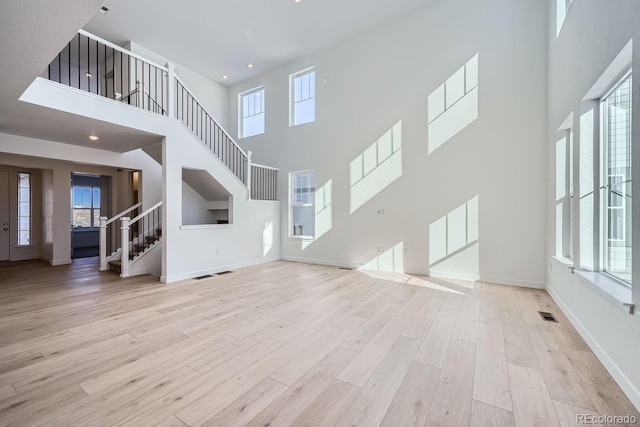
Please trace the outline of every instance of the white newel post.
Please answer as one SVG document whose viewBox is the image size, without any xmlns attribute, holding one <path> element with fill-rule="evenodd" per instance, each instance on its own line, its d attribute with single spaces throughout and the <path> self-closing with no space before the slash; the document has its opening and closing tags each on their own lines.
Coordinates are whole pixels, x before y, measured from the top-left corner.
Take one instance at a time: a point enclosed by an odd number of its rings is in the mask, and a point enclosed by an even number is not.
<svg viewBox="0 0 640 427">
<path fill-rule="evenodd" d="M 106 247 L 107 235 L 106 237 L 107 227 L 106 222 L 108 218 L 106 217 L 100 217 L 99 219 L 100 223 L 99 228 L 99 246 L 100 266 L 99 271 L 107 271 Z"/>
<path fill-rule="evenodd" d="M 252 151 L 247 151 L 247 189 L 248 187 L 247 194 L 247 200 L 251 200 L 251 181 L 252 175 L 251 177 L 252 167 Z"/>
<path fill-rule="evenodd" d="M 175 66 L 175 64 L 168 62 L 166 65 L 168 72 L 168 116 L 172 118 L 177 118 L 175 109 L 176 107 L 176 102 L 175 98 L 176 94 Z"/>
<path fill-rule="evenodd" d="M 122 243 L 121 260 L 121 272 L 120 277 L 129 277 L 129 236 L 130 224 L 129 226 L 130 218 L 128 217 L 122 217 L 121 220 Z"/>
</svg>

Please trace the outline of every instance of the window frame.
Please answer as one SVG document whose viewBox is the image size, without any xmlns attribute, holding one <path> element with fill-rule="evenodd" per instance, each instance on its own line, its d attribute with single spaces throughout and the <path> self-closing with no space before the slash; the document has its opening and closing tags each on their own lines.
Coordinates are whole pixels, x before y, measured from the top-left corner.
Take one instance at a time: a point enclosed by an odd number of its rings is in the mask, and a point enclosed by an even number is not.
<svg viewBox="0 0 640 427">
<path fill-rule="evenodd" d="M 101 204 L 101 186 L 75 185 L 71 185 L 71 194 L 72 216 L 71 221 L 73 230 L 87 230 L 96 229 L 100 227 L 99 219 L 96 225 L 95 217 L 96 209 L 100 216 Z M 90 189 L 90 207 L 76 207 L 74 201 L 74 190 L 77 188 L 86 188 Z M 74 212 L 77 210 L 89 210 L 90 214 L 91 226 L 80 226 L 74 225 Z M 99 204 L 98 208 L 95 205 L 95 192 L 96 188 L 100 193 L 98 198 Z"/>
<path fill-rule="evenodd" d="M 610 209 L 609 198 L 610 184 L 609 177 L 622 174 L 616 174 L 610 175 L 608 170 L 609 152 L 609 122 L 607 102 L 613 93 L 629 79 L 631 79 L 629 92 L 631 115 L 629 125 L 630 138 L 629 145 L 632 151 L 632 144 L 633 100 L 632 96 L 633 90 L 632 67 L 628 67 L 613 82 L 605 92 L 598 100 L 599 114 L 600 118 L 599 167 L 600 190 L 599 199 L 599 245 L 598 249 L 599 255 L 599 272 L 627 287 L 632 289 L 632 279 L 628 281 L 608 270 L 609 266 L 609 229 Z M 629 176 L 632 177 L 633 165 L 632 155 L 629 155 Z M 631 236 L 630 247 L 633 260 L 633 236 Z M 632 183 L 632 179 L 628 181 L 623 181 L 625 188 Z M 627 218 L 624 209 L 625 203 L 623 199 L 623 218 Z M 617 239 L 612 241 L 625 242 Z M 633 217 L 633 210 L 630 215 Z M 626 223 L 624 229 L 626 233 Z M 631 272 L 633 267 L 631 263 Z"/>
<path fill-rule="evenodd" d="M 292 127 L 301 126 L 307 124 L 316 122 L 316 83 L 315 66 L 309 67 L 289 75 L 289 126 Z M 295 99 L 296 92 L 295 87 L 295 80 L 305 75 L 313 73 L 313 80 L 310 79 L 310 82 L 313 81 L 313 97 L 310 96 L 297 102 Z M 314 115 L 313 120 L 301 123 L 296 123 L 295 105 L 300 102 L 306 101 L 312 99 L 313 99 L 314 107 Z M 311 93 L 311 90 L 308 91 Z"/>
<path fill-rule="evenodd" d="M 289 172 L 288 187 L 289 201 L 288 214 L 289 212 L 288 229 L 288 237 L 292 239 L 315 240 L 315 232 L 313 236 L 297 235 L 294 234 L 294 217 L 293 213 L 294 207 L 314 207 L 314 232 L 315 230 L 315 198 L 317 188 L 314 183 L 313 199 L 313 203 L 294 203 L 294 175 L 312 172 L 316 178 L 316 169 L 307 169 L 305 170 L 293 171 Z"/>
<path fill-rule="evenodd" d="M 17 235 L 16 233 L 17 241 L 17 247 L 27 247 L 32 246 L 33 213 L 33 202 L 32 179 L 32 173 L 24 171 L 17 171 L 17 186 L 16 184 L 17 195 L 16 202 L 17 200 Z M 20 226 L 20 219 L 24 217 L 20 213 L 20 206 L 22 202 L 20 196 L 20 189 L 21 175 L 28 175 L 28 205 L 29 209 L 28 216 L 28 221 L 29 225 L 27 230 L 22 230 Z M 25 243 L 21 242 L 20 233 L 23 231 L 28 231 L 28 241 Z"/>
<path fill-rule="evenodd" d="M 266 91 L 264 86 L 258 86 L 238 94 L 238 139 L 243 139 L 252 137 L 262 135 L 266 132 Z M 244 116 L 244 104 L 243 99 L 248 96 L 258 93 L 258 92 L 262 92 L 261 97 L 261 104 L 262 110 L 260 113 Z M 245 135 L 245 125 L 244 120 L 250 117 L 253 117 L 262 114 L 263 116 L 263 132 L 250 135 Z"/>
</svg>

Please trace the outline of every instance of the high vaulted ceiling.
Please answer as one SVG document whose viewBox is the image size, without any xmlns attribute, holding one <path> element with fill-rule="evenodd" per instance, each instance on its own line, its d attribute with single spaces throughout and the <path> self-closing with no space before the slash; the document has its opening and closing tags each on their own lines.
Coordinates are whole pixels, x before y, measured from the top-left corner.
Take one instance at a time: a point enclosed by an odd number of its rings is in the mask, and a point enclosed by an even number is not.
<svg viewBox="0 0 640 427">
<path fill-rule="evenodd" d="M 132 41 L 158 54 L 224 85 L 229 85 L 262 73 L 285 62 L 374 29 L 381 24 L 394 20 L 431 4 L 435 0 L 299 0 L 190 0 L 180 1 L 136 0 L 106 0 L 104 4 L 110 11 L 105 15 L 98 13 L 88 22 L 84 29 L 119 45 Z M 252 69 L 247 68 L 248 63 L 255 64 Z M 221 79 L 223 74 L 228 76 L 228 80 Z"/>
</svg>

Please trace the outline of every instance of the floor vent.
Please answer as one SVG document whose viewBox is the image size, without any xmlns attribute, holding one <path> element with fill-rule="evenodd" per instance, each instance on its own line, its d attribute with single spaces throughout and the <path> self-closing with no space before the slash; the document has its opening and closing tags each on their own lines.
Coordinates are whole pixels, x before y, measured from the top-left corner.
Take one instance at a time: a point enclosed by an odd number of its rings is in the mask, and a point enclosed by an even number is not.
<svg viewBox="0 0 640 427">
<path fill-rule="evenodd" d="M 223 275 L 232 273 L 232 271 L 224 271 L 216 273 L 216 275 Z"/>
<path fill-rule="evenodd" d="M 338 269 L 345 270 L 349 270 L 349 271 L 353 269 L 345 267 L 338 267 Z"/>
<path fill-rule="evenodd" d="M 201 280 L 206 278 L 210 278 L 214 276 L 210 275 L 202 275 L 204 276 L 200 276 L 193 278 L 196 280 Z"/>
<path fill-rule="evenodd" d="M 544 312 L 538 311 L 538 312 L 543 320 L 545 321 L 554 322 L 558 322 L 554 315 L 548 312 Z"/>
</svg>

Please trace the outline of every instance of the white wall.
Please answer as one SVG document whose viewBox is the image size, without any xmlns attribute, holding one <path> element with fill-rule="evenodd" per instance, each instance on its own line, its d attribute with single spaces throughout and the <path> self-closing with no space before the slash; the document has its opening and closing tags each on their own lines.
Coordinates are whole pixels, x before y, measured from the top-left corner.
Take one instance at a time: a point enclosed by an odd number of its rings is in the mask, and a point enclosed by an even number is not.
<svg viewBox="0 0 640 427">
<path fill-rule="evenodd" d="M 572 111 L 576 154 L 581 144 L 591 137 L 580 133 L 580 116 L 585 110 L 583 100 L 628 42 L 633 38 L 633 96 L 632 141 L 634 153 L 640 149 L 640 52 L 640 3 L 633 0 L 621 0 L 613 3 L 604 1 L 573 1 L 557 39 L 555 24 L 555 0 L 549 0 L 549 92 L 547 140 L 549 168 L 547 194 L 547 251 L 548 279 L 548 291 L 560 305 L 591 347 L 635 405 L 640 409 L 640 366 L 637 362 L 640 351 L 640 315 L 630 316 L 626 308 L 600 291 L 589 282 L 552 259 L 555 251 L 555 152 L 556 130 Z M 634 256 L 633 264 L 634 302 L 640 304 L 640 257 Z M 580 157 L 575 154 L 574 194 L 581 194 Z M 636 214 L 633 219 L 633 247 L 640 248 L 640 217 Z M 633 191 L 637 195 L 640 176 L 640 161 L 634 156 Z M 592 230 L 582 230 L 575 224 L 573 233 L 589 238 L 593 235 Z M 574 254 L 577 258 L 585 245 L 576 238 L 574 242 Z M 575 201 L 573 222 L 577 224 L 581 214 L 578 210 L 580 204 Z M 592 264 L 583 253 L 581 266 Z M 637 212 L 640 206 L 636 197 L 632 208 Z M 597 90 L 588 97 L 604 95 Z M 597 107 L 597 103 L 591 103 L 588 108 Z"/>
<path fill-rule="evenodd" d="M 183 181 L 182 186 L 182 225 L 209 224 L 216 224 L 217 220 L 215 213 L 207 209 L 208 202 L 198 193 L 191 187 Z"/>
<path fill-rule="evenodd" d="M 176 64 L 175 73 L 181 79 L 207 112 L 224 128 L 228 128 L 228 99 L 229 93 L 228 88 L 217 83 L 179 64 Z M 134 42 L 129 42 L 125 48 L 136 54 L 155 62 L 160 65 L 164 65 L 171 60 L 145 48 Z"/>
<path fill-rule="evenodd" d="M 163 239 L 165 243 L 163 247 L 163 281 L 169 282 L 280 259 L 279 219 L 280 211 L 280 202 L 248 201 L 246 187 L 220 162 L 214 156 L 208 149 L 189 136 L 194 143 L 185 151 L 185 136 L 189 133 L 180 125 L 177 132 L 169 132 L 163 144 L 163 180 L 164 186 L 163 201 Z M 231 209 L 233 218 L 233 224 L 225 225 L 182 225 L 184 189 L 185 185 L 181 179 L 183 167 L 207 171 L 226 189 L 233 195 Z"/>
<path fill-rule="evenodd" d="M 266 92 L 266 134 L 238 141 L 243 148 L 254 151 L 254 161 L 280 168 L 279 187 L 283 256 L 290 259 L 353 266 L 366 264 L 391 248 L 403 247 L 403 271 L 472 278 L 501 283 L 543 287 L 545 279 L 545 218 L 546 24 L 547 6 L 545 2 L 451 0 L 442 1 L 369 34 L 310 55 L 257 78 L 230 88 L 230 118 L 237 114 L 238 93 L 263 84 Z M 471 110 L 478 95 L 477 121 L 463 114 L 459 121 L 471 124 L 429 154 L 427 98 L 477 54 L 479 66 L 479 87 L 458 105 Z M 325 214 L 325 233 L 311 244 L 288 238 L 287 177 L 288 172 L 315 168 L 318 188 L 331 182 L 332 197 L 329 215 Z M 430 245 L 438 233 L 429 233 L 429 227 L 478 196 L 478 241 L 465 239 L 461 251 L 449 252 L 447 260 L 430 266 Z M 292 128 L 288 127 L 288 75 L 314 65 L 317 77 L 317 122 Z M 389 138 L 387 132 L 395 126 L 402 140 L 401 155 L 393 156 L 372 174 L 371 182 L 350 191 L 350 163 L 375 143 Z M 449 230 L 452 240 L 469 218 L 452 215 Z M 434 126 L 430 133 L 443 135 L 458 123 L 449 119 Z M 371 198 L 374 185 L 389 184 Z M 237 135 L 237 123 L 233 118 L 230 122 L 232 135 Z M 361 206 L 351 213 L 354 203 Z"/>
</svg>

